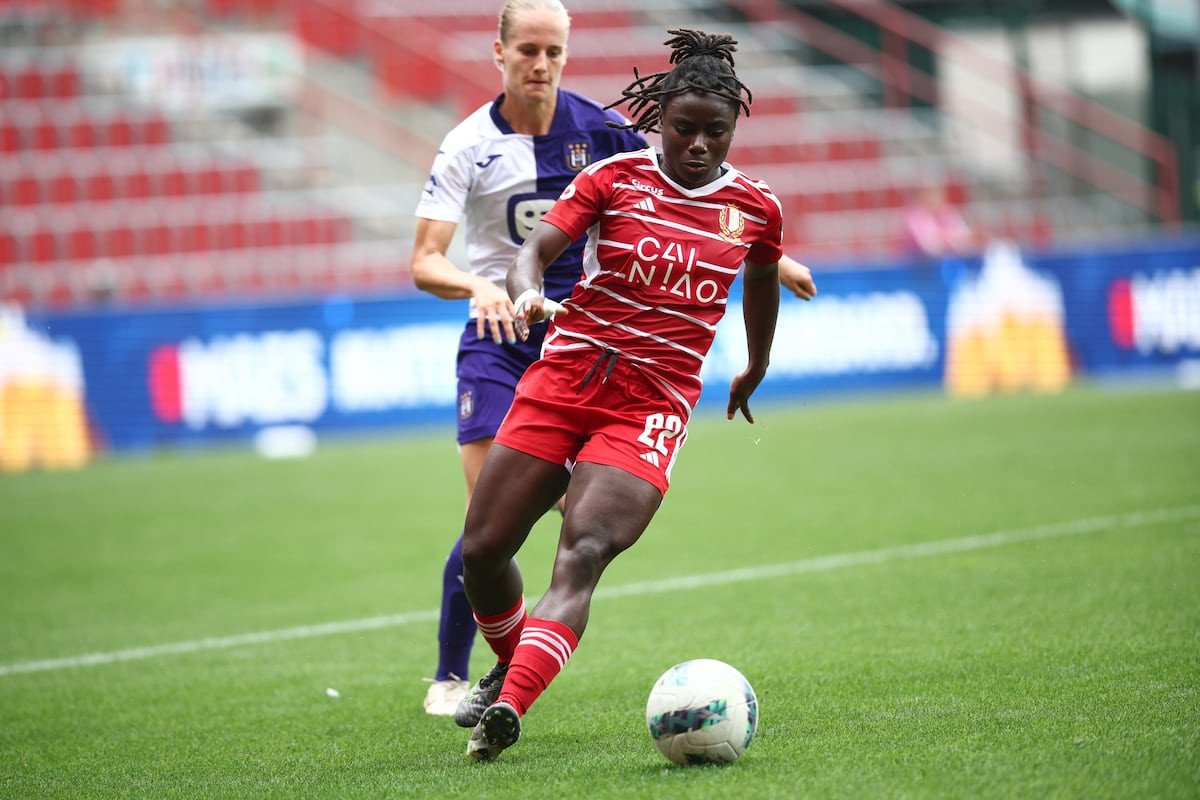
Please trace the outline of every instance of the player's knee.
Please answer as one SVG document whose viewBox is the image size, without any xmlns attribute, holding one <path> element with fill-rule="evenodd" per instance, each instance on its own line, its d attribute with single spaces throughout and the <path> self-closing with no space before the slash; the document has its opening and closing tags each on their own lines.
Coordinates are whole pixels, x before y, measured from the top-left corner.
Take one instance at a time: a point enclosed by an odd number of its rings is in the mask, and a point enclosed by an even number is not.
<svg viewBox="0 0 1200 800">
<path fill-rule="evenodd" d="M 501 536 L 483 527 L 473 529 L 468 527 L 461 544 L 461 563 L 464 569 L 477 574 L 488 574 L 507 563 L 509 556 Z"/>
<path fill-rule="evenodd" d="M 577 539 L 568 547 L 562 549 L 559 555 L 556 573 L 561 572 L 561 577 L 574 587 L 595 585 L 604 570 L 620 551 L 612 545 L 611 540 L 602 536 L 586 536 Z"/>
</svg>

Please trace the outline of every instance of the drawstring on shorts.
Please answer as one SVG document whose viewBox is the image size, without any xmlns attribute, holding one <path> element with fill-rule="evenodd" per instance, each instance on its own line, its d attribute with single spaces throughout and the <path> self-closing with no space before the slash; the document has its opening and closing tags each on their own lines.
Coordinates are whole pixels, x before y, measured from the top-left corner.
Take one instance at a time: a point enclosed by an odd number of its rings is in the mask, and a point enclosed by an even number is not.
<svg viewBox="0 0 1200 800">
<path fill-rule="evenodd" d="M 606 347 L 602 353 L 598 356 L 590 369 L 583 379 L 576 393 L 581 392 L 586 386 L 601 365 L 606 359 L 608 360 L 601 383 L 606 383 L 613 371 L 618 359 L 618 352 L 612 348 Z"/>
</svg>

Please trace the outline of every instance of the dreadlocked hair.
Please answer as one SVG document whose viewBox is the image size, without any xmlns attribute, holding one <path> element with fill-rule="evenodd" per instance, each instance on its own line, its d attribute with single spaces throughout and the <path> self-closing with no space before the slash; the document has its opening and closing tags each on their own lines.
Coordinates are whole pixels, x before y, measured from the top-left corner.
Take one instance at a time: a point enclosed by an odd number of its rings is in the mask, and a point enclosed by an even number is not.
<svg viewBox="0 0 1200 800">
<path fill-rule="evenodd" d="M 660 132 L 662 106 L 674 96 L 691 91 L 700 91 L 731 101 L 749 117 L 752 92 L 735 75 L 733 54 L 738 43 L 729 34 L 712 34 L 690 29 L 669 29 L 672 38 L 663 43 L 672 48 L 670 63 L 675 65 L 671 70 L 642 77 L 634 66 L 634 81 L 622 91 L 622 98 L 605 107 L 612 108 L 628 102 L 632 123 L 622 124 L 608 122 L 608 126 L 650 133 Z"/>
</svg>

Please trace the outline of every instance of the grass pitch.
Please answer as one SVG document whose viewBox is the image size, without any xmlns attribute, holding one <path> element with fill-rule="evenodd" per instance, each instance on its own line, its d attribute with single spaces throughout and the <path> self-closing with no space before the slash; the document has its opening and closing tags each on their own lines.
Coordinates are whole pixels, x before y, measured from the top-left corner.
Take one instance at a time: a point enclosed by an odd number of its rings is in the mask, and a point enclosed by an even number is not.
<svg viewBox="0 0 1200 800">
<path fill-rule="evenodd" d="M 523 739 L 493 764 L 477 764 L 464 757 L 467 732 L 422 712 L 421 701 L 432 669 L 441 563 L 462 519 L 461 475 L 449 433 L 329 442 L 306 461 L 266 462 L 239 450 L 103 462 L 80 472 L 0 477 L 0 796 L 18 798 L 660 798 L 1197 797 L 1200 788 L 1200 394 L 1168 391 L 1113 392 L 1080 386 L 1062 395 L 959 402 L 928 396 L 756 409 L 759 426 L 705 417 L 694 421 L 664 506 L 643 539 L 605 574 L 581 648 L 525 720 Z M 726 768 L 679 768 L 664 761 L 647 738 L 642 711 L 651 683 L 671 664 L 696 656 L 724 659 L 744 672 L 760 694 L 759 736 L 739 762 Z M 521 555 L 531 601 L 545 587 L 556 531 L 555 518 L 545 518 Z M 480 640 L 472 678 L 490 663 Z"/>
</svg>

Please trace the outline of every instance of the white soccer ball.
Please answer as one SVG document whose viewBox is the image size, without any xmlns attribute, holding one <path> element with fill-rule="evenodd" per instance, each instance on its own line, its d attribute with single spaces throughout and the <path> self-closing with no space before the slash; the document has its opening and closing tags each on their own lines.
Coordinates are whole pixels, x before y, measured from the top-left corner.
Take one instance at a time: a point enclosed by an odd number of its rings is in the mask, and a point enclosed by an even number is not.
<svg viewBox="0 0 1200 800">
<path fill-rule="evenodd" d="M 652 740 L 667 759 L 679 765 L 732 763 L 750 746 L 756 732 L 758 717 L 758 705 L 755 692 L 744 676 L 729 664 L 713 659 L 694 659 L 673 666 L 660 677 L 651 690 L 646 707 L 646 721 Z"/>
</svg>

